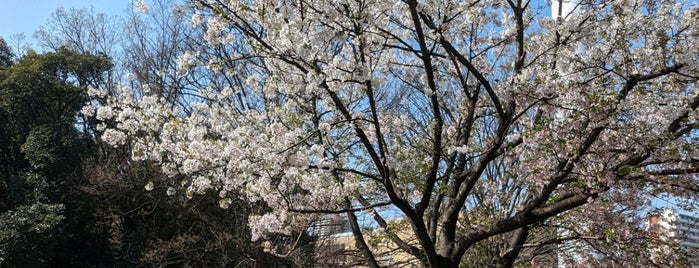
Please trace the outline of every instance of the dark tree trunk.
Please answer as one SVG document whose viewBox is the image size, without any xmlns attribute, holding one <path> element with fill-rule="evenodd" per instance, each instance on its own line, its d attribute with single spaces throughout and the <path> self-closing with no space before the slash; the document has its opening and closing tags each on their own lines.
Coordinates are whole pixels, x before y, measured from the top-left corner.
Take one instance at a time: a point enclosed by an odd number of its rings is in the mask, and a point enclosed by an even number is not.
<svg viewBox="0 0 699 268">
<path fill-rule="evenodd" d="M 513 266 L 522 248 L 521 246 L 525 243 L 529 233 L 529 226 L 525 226 L 516 230 L 512 235 L 510 240 L 508 249 L 506 251 L 502 256 L 495 259 L 493 261 L 492 267 L 497 268 L 508 268 Z"/>
</svg>

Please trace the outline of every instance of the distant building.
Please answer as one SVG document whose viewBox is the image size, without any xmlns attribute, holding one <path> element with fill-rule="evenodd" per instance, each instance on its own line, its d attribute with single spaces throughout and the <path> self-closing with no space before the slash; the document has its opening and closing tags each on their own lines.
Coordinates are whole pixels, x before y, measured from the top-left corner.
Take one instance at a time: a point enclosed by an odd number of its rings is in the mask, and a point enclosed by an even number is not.
<svg viewBox="0 0 699 268">
<path fill-rule="evenodd" d="M 648 224 L 649 231 L 657 233 L 659 239 L 665 240 L 668 242 L 674 242 L 678 243 L 681 249 L 685 250 L 691 258 L 694 267 L 699 267 L 699 236 L 699 217 L 692 216 L 680 213 L 673 209 L 659 209 L 649 213 Z M 666 239 L 671 239 L 670 241 Z"/>
<path fill-rule="evenodd" d="M 338 214 L 333 214 L 329 215 L 326 215 L 315 221 L 308 227 L 308 232 L 310 236 L 317 237 L 342 236 L 350 236 L 352 231 L 350 224 L 348 219 L 342 215 Z"/>
<path fill-rule="evenodd" d="M 366 267 L 365 257 L 361 253 L 356 247 L 355 238 L 352 232 L 351 227 L 347 218 L 340 214 L 334 215 L 327 215 L 317 220 L 310 225 L 307 231 L 315 240 L 314 260 L 317 267 Z M 371 231 L 364 229 L 362 236 L 367 243 L 375 258 L 379 265 L 383 267 L 421 267 L 421 264 L 417 258 L 399 249 L 388 237 L 387 233 L 378 229 Z M 396 231 L 391 233 L 397 236 L 407 243 L 413 245 L 417 245 L 417 241 L 412 235 L 411 229 L 407 221 L 400 219 L 396 219 L 388 222 L 389 226 Z"/>
</svg>

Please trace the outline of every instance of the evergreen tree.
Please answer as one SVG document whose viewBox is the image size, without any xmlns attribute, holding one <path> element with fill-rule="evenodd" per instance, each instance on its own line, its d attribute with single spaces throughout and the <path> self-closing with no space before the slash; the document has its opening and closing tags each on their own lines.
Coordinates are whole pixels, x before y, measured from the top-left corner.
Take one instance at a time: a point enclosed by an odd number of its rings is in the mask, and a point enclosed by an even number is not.
<svg viewBox="0 0 699 268">
<path fill-rule="evenodd" d="M 111 67 L 109 59 L 103 56 L 83 55 L 62 49 L 57 52 L 42 54 L 31 52 L 14 64 L 8 64 L 0 70 L 0 162 L 1 177 L 0 192 L 0 267 L 91 266 L 100 263 L 107 251 L 100 251 L 100 234 L 90 227 L 92 201 L 83 198 L 76 186 L 85 182 L 82 173 L 82 161 L 91 154 L 87 146 L 91 138 L 76 130 L 77 113 L 85 103 L 87 86 L 98 80 L 101 74 Z"/>
<path fill-rule="evenodd" d="M 1 37 L 0 38 L 0 68 L 4 67 L 8 67 L 12 62 L 13 54 L 7 44 L 5 40 Z"/>
</svg>

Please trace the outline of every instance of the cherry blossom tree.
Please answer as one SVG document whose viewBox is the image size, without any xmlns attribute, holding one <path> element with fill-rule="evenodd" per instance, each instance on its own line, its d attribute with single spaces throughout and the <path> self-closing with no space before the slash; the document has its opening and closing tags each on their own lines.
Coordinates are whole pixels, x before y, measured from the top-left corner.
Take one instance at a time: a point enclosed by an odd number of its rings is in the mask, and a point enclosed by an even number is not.
<svg viewBox="0 0 699 268">
<path fill-rule="evenodd" d="M 429 267 L 452 267 L 477 259 L 478 249 L 493 244 L 488 265 L 507 267 L 526 260 L 523 252 L 553 244 L 576 245 L 587 250 L 558 250 L 572 261 L 596 260 L 600 265 L 640 263 L 680 263 L 682 255 L 670 246 L 654 251 L 646 250 L 658 243 L 641 228 L 641 213 L 654 197 L 665 194 L 691 201 L 698 191 L 697 121 L 699 64 L 699 9 L 696 4 L 664 0 L 624 0 L 582 1 L 568 16 L 552 19 L 541 3 L 526 0 L 436 1 L 305 1 L 236 1 L 196 0 L 190 23 L 205 30 L 204 40 L 211 48 L 237 48 L 204 56 L 193 50 L 179 56 L 176 74 L 183 75 L 201 67 L 239 82 L 205 84 L 187 99 L 187 109 L 139 89 L 124 86 L 96 111 L 96 117 L 109 123 L 101 136 L 107 142 L 131 147 L 133 159 L 153 161 L 173 178 L 188 178 L 180 182 L 188 196 L 217 190 L 223 208 L 239 197 L 258 207 L 248 220 L 254 241 L 264 241 L 274 234 L 302 233 L 313 221 L 326 214 L 344 214 L 350 222 L 356 245 L 369 267 L 381 265 L 366 236 L 380 232 L 398 248 Z M 406 221 L 415 242 L 403 240 L 382 212 L 388 211 Z M 357 221 L 360 215 L 369 214 L 378 230 L 369 233 Z M 283 256 L 289 248 L 268 248 Z"/>
</svg>

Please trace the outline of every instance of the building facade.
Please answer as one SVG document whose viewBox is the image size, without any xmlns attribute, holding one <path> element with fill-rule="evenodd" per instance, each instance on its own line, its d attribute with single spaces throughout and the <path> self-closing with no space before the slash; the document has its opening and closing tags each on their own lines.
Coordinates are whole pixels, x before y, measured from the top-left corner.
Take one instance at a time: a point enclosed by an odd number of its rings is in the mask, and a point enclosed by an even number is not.
<svg viewBox="0 0 699 268">
<path fill-rule="evenodd" d="M 681 213 L 673 209 L 658 209 L 648 214 L 648 225 L 649 231 L 656 233 L 657 237 L 662 240 L 678 246 L 685 252 L 686 252 L 693 267 L 699 267 L 699 217 Z"/>
</svg>

